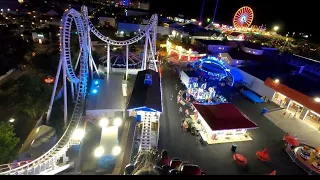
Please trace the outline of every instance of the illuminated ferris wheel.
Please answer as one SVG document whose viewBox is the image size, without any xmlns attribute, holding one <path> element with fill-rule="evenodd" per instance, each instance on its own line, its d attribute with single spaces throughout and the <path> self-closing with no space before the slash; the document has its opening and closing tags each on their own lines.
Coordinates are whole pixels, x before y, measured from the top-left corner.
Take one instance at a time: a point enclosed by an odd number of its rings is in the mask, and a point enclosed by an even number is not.
<svg viewBox="0 0 320 180">
<path fill-rule="evenodd" d="M 253 20 L 254 16 L 253 10 L 249 7 L 248 6 L 244 6 L 237 10 L 237 11 L 234 16 L 233 21 L 233 26 L 237 29 L 246 28 L 250 27 L 251 24 Z"/>
</svg>

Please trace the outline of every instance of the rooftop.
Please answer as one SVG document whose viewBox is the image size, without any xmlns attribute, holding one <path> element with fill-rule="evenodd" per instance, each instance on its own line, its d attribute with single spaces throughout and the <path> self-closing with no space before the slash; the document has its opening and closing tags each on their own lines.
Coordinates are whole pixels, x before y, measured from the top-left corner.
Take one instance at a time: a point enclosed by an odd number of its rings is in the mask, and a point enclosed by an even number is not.
<svg viewBox="0 0 320 180">
<path fill-rule="evenodd" d="M 228 53 L 232 59 L 242 60 L 247 61 L 245 60 L 256 61 L 264 61 L 267 60 L 263 57 L 265 56 L 260 55 L 256 55 L 248 53 L 245 52 L 239 49 L 231 49 Z"/>
<path fill-rule="evenodd" d="M 215 40 L 210 40 L 200 39 L 196 39 L 196 41 L 200 42 L 206 45 L 221 45 L 228 46 L 229 45 L 229 41 L 225 41 Z"/>
<path fill-rule="evenodd" d="M 243 42 L 243 45 L 248 48 L 260 50 L 262 49 L 260 44 L 258 43 L 247 42 Z"/>
<path fill-rule="evenodd" d="M 255 66 L 241 67 L 239 68 L 242 70 L 262 80 L 263 81 L 265 81 L 268 77 L 272 79 L 279 79 L 281 84 L 283 84 L 310 97 L 320 96 L 320 77 L 314 75 L 303 70 L 301 74 L 297 73 L 299 72 L 299 68 L 291 66 L 287 64 L 281 63 L 277 63 L 273 62 L 272 64 L 263 64 Z"/>
<path fill-rule="evenodd" d="M 190 70 L 188 71 L 184 71 L 185 74 L 189 77 L 199 77 L 199 75 L 196 71 Z"/>
<path fill-rule="evenodd" d="M 251 121 L 234 106 L 233 104 L 229 103 L 221 103 L 223 104 L 209 105 L 204 105 L 194 104 L 194 106 L 213 131 L 218 130 L 224 130 L 241 129 L 245 129 L 258 128 L 258 125 Z"/>
<path fill-rule="evenodd" d="M 140 71 L 138 72 L 134 86 L 128 106 L 128 109 L 132 109 L 143 108 L 143 107 L 161 112 L 162 112 L 161 92 L 160 79 L 160 75 L 158 72 L 148 69 L 149 70 Z M 146 73 L 147 74 L 151 74 L 152 82 L 151 84 L 145 84 Z"/>
<path fill-rule="evenodd" d="M 124 76 L 115 74 L 105 75 L 104 79 L 95 80 L 92 86 L 98 86 L 95 88 L 96 87 L 91 87 L 91 91 L 89 94 L 86 106 L 86 110 L 121 110 L 121 111 L 125 109 L 125 106 L 122 91 L 122 83 L 123 77 Z M 91 92 L 95 89 L 99 90 L 96 94 L 92 93 Z M 96 85 L 95 83 L 97 80 L 98 84 Z"/>
</svg>

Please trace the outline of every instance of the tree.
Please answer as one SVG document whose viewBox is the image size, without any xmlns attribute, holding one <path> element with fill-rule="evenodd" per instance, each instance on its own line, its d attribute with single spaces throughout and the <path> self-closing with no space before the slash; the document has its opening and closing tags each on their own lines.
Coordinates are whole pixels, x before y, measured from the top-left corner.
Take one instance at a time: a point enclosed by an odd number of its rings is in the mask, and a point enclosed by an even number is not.
<svg viewBox="0 0 320 180">
<path fill-rule="evenodd" d="M 19 100 L 17 104 L 11 104 L 12 108 L 19 109 L 25 112 L 33 118 L 37 118 L 41 116 L 41 115 L 46 109 L 50 100 L 50 96 L 52 91 L 52 89 L 51 85 L 48 85 L 44 83 L 42 79 L 35 75 L 27 75 L 29 76 L 24 76 L 20 77 L 19 82 L 19 87 L 16 93 Z M 22 97 L 18 95 L 24 94 L 24 96 Z"/>
<path fill-rule="evenodd" d="M 0 163 L 2 164 L 7 163 L 15 156 L 16 152 L 16 150 L 15 149 L 19 142 L 19 138 L 17 138 L 15 133 L 14 132 L 14 127 L 10 124 L 6 122 L 0 122 Z"/>
</svg>

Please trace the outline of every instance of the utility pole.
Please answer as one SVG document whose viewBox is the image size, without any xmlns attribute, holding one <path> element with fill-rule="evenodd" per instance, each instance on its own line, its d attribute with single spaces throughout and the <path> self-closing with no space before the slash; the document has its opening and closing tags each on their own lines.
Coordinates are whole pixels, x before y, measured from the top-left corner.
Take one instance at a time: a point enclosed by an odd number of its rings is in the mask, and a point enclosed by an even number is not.
<svg viewBox="0 0 320 180">
<path fill-rule="evenodd" d="M 216 0 L 216 6 L 214 12 L 214 14 L 212 22 L 215 23 L 216 14 L 218 7 L 219 0 Z"/>
</svg>

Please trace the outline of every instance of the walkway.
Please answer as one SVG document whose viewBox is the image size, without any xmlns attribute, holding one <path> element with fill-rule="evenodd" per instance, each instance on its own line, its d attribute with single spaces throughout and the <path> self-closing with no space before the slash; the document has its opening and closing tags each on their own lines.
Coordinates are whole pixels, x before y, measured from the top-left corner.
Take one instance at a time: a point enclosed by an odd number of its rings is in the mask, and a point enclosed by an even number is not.
<svg viewBox="0 0 320 180">
<path fill-rule="evenodd" d="M 244 171 L 234 164 L 232 160 L 231 144 L 229 143 L 213 145 L 202 145 L 197 138 L 189 133 L 184 132 L 180 126 L 181 118 L 178 113 L 179 105 L 176 101 L 170 100 L 171 93 L 176 97 L 175 84 L 180 82 L 179 81 L 177 76 L 173 77 L 170 71 L 164 70 L 163 75 L 162 87 L 163 89 L 163 105 L 164 112 L 160 120 L 160 130 L 159 149 L 168 149 L 170 157 L 177 157 L 183 160 L 192 162 L 198 165 L 209 175 L 228 175 L 251 174 L 259 175 L 271 173 L 273 170 L 277 170 L 277 174 L 305 174 L 300 168 L 295 165 L 283 149 L 284 144 L 282 140 L 284 133 L 282 130 L 277 127 L 265 117 L 261 113 L 264 103 L 260 104 L 254 104 L 249 101 L 240 95 L 236 95 L 233 99 L 233 103 L 252 120 L 258 124 L 261 128 L 250 131 L 253 141 L 241 142 L 237 143 L 238 147 L 236 152 L 243 154 L 248 160 L 249 171 Z M 272 164 L 266 164 L 259 161 L 256 156 L 255 151 L 267 148 L 269 149 L 269 154 L 272 160 Z M 274 107 L 271 103 L 271 109 Z M 178 89 L 182 89 L 182 86 Z"/>
<path fill-rule="evenodd" d="M 290 117 L 288 112 L 284 115 L 285 110 L 278 110 L 280 111 L 275 111 L 265 114 L 265 116 L 277 126 L 283 130 L 283 131 L 288 132 L 295 135 L 299 138 L 301 142 L 308 144 L 314 147 L 318 147 L 320 145 L 320 141 L 319 136 L 320 138 L 320 132 L 313 126 L 307 122 L 300 119 L 296 117 L 295 119 L 291 113 Z"/>
</svg>

